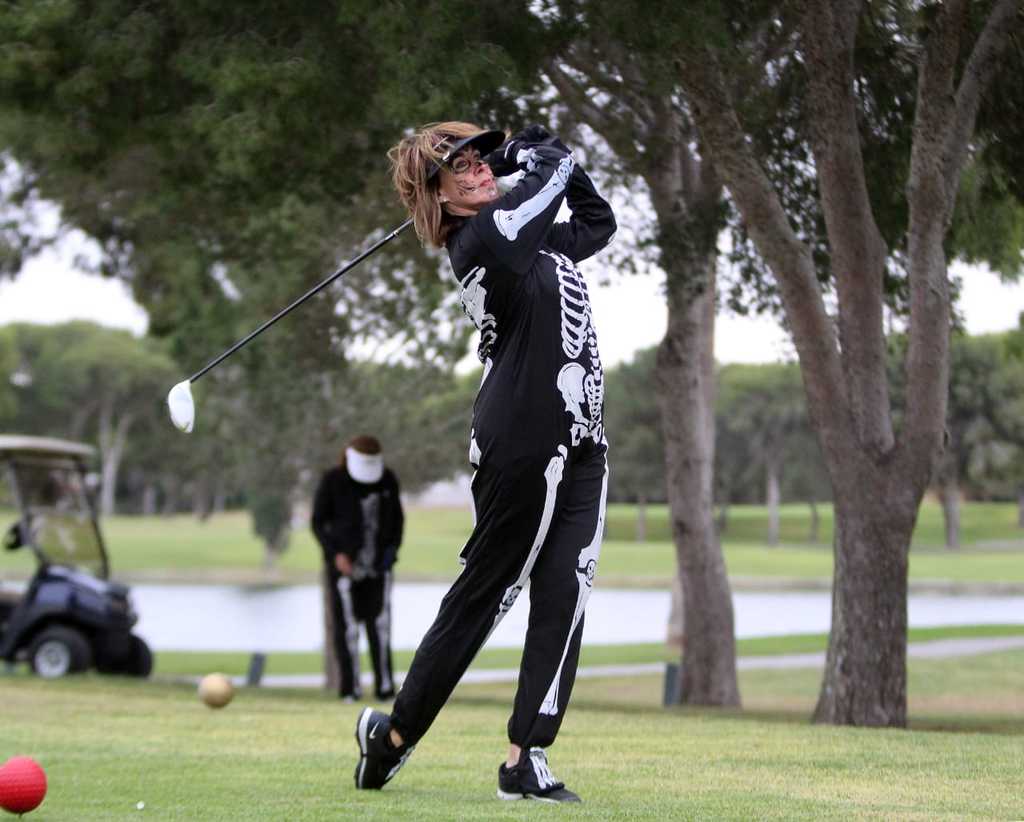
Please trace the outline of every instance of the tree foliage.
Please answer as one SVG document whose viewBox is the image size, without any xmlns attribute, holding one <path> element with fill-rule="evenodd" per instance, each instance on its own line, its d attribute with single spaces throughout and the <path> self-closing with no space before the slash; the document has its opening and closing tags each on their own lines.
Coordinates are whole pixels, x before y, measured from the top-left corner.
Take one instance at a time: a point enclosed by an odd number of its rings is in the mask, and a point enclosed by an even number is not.
<svg viewBox="0 0 1024 822">
<path fill-rule="evenodd" d="M 609 480 L 609 499 L 622 502 L 663 502 L 666 496 L 665 479 L 665 451 L 661 433 L 657 405 L 651 401 L 655 391 L 654 362 L 657 349 L 649 348 L 635 353 L 630 361 L 618 365 L 606 372 L 605 417 L 609 430 L 616 432 L 614 440 L 615 466 Z"/>
<path fill-rule="evenodd" d="M 284 7 L 271 2 L 221 3 L 187 0 L 156 4 L 135 0 L 103 0 L 90 4 L 14 2 L 0 9 L 0 139 L 15 164 L 13 199 L 44 198 L 60 204 L 62 220 L 94 236 L 103 251 L 98 270 L 125 279 L 149 314 L 151 334 L 168 339 L 180 370 L 189 373 L 288 303 L 402 218 L 387 181 L 385 151 L 413 121 L 409 115 L 456 103 L 448 110 L 471 119 L 496 70 L 516 66 L 513 57 L 500 49 L 464 54 L 425 99 L 414 87 L 394 82 L 397 67 L 424 57 L 397 44 L 411 30 L 451 31 L 453 10 L 443 5 L 312 2 Z M 399 340 L 390 360 L 448 366 L 465 352 L 467 329 L 437 255 L 424 253 L 408 235 L 375 255 L 357 271 L 253 346 L 238 369 L 203 378 L 211 396 L 240 391 L 235 404 L 218 401 L 237 434 L 248 430 L 263 449 L 243 471 L 257 495 L 268 496 L 267 477 L 278 477 L 269 510 L 283 511 L 309 449 L 300 445 L 330 428 L 333 410 L 320 401 L 320 377 L 384 339 Z M 466 20 L 493 19 L 497 4 L 487 11 L 465 4 Z M 509 93 L 490 94 L 492 109 Z M 511 33 L 517 18 L 504 13 Z M 436 63 L 454 62 L 435 52 Z"/>
<path fill-rule="evenodd" d="M 817 245 L 793 226 L 769 158 L 758 147 L 747 100 L 769 92 L 780 71 L 772 59 L 752 61 L 764 80 L 739 94 L 728 78 L 739 63 L 754 56 L 743 33 L 758 17 L 734 15 L 740 4 L 699 2 L 711 22 L 712 37 L 677 36 L 679 78 L 703 137 L 759 252 L 775 276 L 801 365 L 808 404 L 836 495 L 836 531 L 832 629 L 816 719 L 836 723 L 902 725 L 906 717 L 906 605 L 907 553 L 917 510 L 941 448 L 948 387 L 948 343 L 952 298 L 946 269 L 957 196 L 963 174 L 992 136 L 979 111 L 994 104 L 985 96 L 997 76 L 1006 76 L 1014 38 L 1021 28 L 1017 1 L 867 4 L 858 0 L 797 4 L 795 49 L 782 58 L 797 61 L 807 87 L 798 104 L 803 118 L 795 137 L 808 148 L 827 240 L 828 266 L 835 286 L 834 319 L 822 295 Z M 886 366 L 884 311 L 894 272 L 905 271 L 908 324 L 906 408 L 902 428 L 896 428 Z M 886 121 L 875 116 L 869 106 L 888 102 L 869 90 L 902 74 L 913 78 L 913 106 L 890 123 L 909 130 L 909 142 L 894 154 L 890 173 L 876 177 L 874 141 L 865 137 L 864 125 L 881 124 L 880 144 L 888 143 Z M 863 27 L 879 14 L 890 39 L 872 40 Z"/>
</svg>

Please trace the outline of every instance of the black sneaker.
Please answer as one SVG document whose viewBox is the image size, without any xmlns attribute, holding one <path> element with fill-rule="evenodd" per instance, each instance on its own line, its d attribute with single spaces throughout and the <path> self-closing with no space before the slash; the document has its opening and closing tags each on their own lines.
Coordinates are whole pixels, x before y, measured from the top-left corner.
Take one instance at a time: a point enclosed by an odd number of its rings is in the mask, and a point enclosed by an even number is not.
<svg viewBox="0 0 1024 822">
<path fill-rule="evenodd" d="M 537 747 L 521 751 L 519 762 L 510 770 L 503 762 L 499 769 L 499 785 L 497 793 L 498 799 L 509 800 L 530 799 L 549 803 L 580 802 L 579 796 L 564 787 L 564 783 L 556 780 L 549 768 L 544 750 Z"/>
<path fill-rule="evenodd" d="M 390 740 L 390 720 L 388 715 L 368 707 L 363 709 L 357 721 L 355 736 L 360 749 L 361 757 L 354 774 L 356 789 L 380 789 L 398 772 L 414 749 L 413 745 L 403 745 L 396 748 Z"/>
</svg>

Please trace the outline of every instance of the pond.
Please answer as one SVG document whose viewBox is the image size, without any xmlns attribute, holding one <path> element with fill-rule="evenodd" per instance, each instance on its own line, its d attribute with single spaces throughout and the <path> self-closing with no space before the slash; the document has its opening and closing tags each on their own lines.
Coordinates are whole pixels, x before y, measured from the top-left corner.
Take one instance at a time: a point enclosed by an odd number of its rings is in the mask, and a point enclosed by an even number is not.
<svg viewBox="0 0 1024 822">
<path fill-rule="evenodd" d="M 132 590 L 140 618 L 137 630 L 156 650 L 311 651 L 322 649 L 324 635 L 320 591 L 317 586 L 245 587 L 210 585 L 135 585 Z M 583 638 L 587 644 L 619 644 L 663 642 L 671 600 L 668 591 L 609 589 L 596 588 L 589 600 Z M 742 638 L 829 631 L 831 595 L 827 592 L 774 592 L 737 592 L 733 594 L 737 637 Z M 912 594 L 908 602 L 911 628 L 972 624 L 1024 624 L 1024 596 L 962 596 Z M 393 592 L 393 648 L 415 649 L 436 613 L 447 586 L 429 583 L 398 583 Z M 527 589 L 488 640 L 488 647 L 519 647 L 530 612 Z"/>
</svg>

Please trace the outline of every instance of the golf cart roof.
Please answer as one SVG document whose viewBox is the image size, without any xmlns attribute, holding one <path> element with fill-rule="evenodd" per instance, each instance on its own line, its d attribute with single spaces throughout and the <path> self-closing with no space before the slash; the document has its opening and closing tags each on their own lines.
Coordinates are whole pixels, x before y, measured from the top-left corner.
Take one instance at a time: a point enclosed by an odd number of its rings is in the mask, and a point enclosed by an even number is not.
<svg viewBox="0 0 1024 822">
<path fill-rule="evenodd" d="M 0 457 L 14 457 L 24 455 L 91 458 L 96 450 L 90 445 L 54 438 L 17 435 L 0 435 Z"/>
</svg>

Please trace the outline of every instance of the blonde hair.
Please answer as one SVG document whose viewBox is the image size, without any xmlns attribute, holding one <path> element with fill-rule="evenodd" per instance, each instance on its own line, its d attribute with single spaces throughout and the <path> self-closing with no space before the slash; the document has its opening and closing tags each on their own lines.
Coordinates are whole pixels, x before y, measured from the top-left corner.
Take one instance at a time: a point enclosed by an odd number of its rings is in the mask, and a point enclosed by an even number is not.
<svg viewBox="0 0 1024 822">
<path fill-rule="evenodd" d="M 474 124 L 456 121 L 425 124 L 389 150 L 388 157 L 391 164 L 392 182 L 403 204 L 413 219 L 415 231 L 422 242 L 441 248 L 460 219 L 444 210 L 438 196 L 441 174 L 440 170 L 429 178 L 430 171 L 441 164 L 445 153 L 454 142 L 480 133 L 486 130 Z"/>
</svg>

